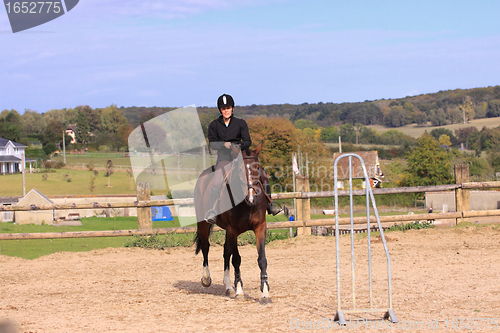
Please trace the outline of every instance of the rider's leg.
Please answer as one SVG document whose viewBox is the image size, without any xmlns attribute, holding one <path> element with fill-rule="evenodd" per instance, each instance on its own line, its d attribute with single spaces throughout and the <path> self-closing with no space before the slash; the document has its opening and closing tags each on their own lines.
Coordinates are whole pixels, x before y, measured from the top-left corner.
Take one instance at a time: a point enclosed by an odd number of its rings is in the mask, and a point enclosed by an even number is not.
<svg viewBox="0 0 500 333">
<path fill-rule="evenodd" d="M 215 172 L 210 190 L 209 197 L 209 206 L 206 221 L 215 225 L 216 221 L 216 216 L 219 214 L 218 209 L 219 205 L 215 206 L 218 196 L 219 198 L 221 185 L 224 175 L 224 167 L 230 163 L 229 161 L 219 161 L 216 167 Z"/>
<path fill-rule="evenodd" d="M 267 176 L 263 168 L 260 168 L 260 173 L 261 181 L 263 185 L 265 191 L 269 198 L 271 197 L 271 188 L 268 177 Z M 268 200 L 267 210 L 268 214 L 273 215 L 273 216 L 278 214 L 281 210 L 281 209 L 273 205 L 273 202 Z"/>
</svg>

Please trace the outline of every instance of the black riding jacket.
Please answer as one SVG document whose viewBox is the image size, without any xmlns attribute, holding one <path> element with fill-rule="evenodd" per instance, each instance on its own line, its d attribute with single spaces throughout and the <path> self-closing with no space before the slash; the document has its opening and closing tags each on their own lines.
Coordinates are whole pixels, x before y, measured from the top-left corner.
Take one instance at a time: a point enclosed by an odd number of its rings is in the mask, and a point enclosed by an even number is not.
<svg viewBox="0 0 500 333">
<path fill-rule="evenodd" d="M 208 130 L 208 139 L 210 143 L 210 148 L 214 150 L 218 150 L 218 161 L 231 161 L 232 159 L 231 151 L 224 146 L 225 141 L 226 142 L 236 143 L 241 145 L 241 150 L 244 150 L 250 147 L 251 141 L 248 126 L 245 120 L 231 116 L 230 121 L 227 127 L 224 122 L 222 114 L 221 116 L 210 123 Z"/>
</svg>

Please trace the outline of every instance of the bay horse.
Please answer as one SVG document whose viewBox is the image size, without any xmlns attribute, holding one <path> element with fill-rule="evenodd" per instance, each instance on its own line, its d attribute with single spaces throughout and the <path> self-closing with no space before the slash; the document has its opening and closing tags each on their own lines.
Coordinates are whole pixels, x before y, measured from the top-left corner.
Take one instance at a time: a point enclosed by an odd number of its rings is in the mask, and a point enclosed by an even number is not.
<svg viewBox="0 0 500 333">
<path fill-rule="evenodd" d="M 248 149 L 240 153 L 239 149 L 233 146 L 233 155 L 238 154 L 241 158 L 238 164 L 235 159 L 229 166 L 223 186 L 232 185 L 232 189 L 228 187 L 229 196 L 228 200 L 233 204 L 226 210 L 222 209 L 220 214 L 216 218 L 216 224 L 226 231 L 224 250 L 224 276 L 223 281 L 226 291 L 226 296 L 238 298 L 244 297 L 240 268 L 241 257 L 238 251 L 237 237 L 247 231 L 251 230 L 255 233 L 258 256 L 258 263 L 261 273 L 261 280 L 260 289 L 262 293 L 260 301 L 262 304 L 271 303 L 267 273 L 267 261 L 265 253 L 266 233 L 267 229 L 266 220 L 267 198 L 260 179 L 260 168 L 258 156 L 262 149 L 263 141 L 253 151 Z M 203 270 L 201 282 L 204 287 L 208 287 L 212 284 L 208 266 L 209 236 L 213 226 L 204 220 L 205 215 L 209 208 L 209 199 L 208 195 L 215 168 L 211 167 L 203 171 L 198 180 L 195 187 L 194 200 L 197 219 L 197 230 L 195 239 L 197 255 L 201 249 L 203 256 Z M 231 284 L 230 269 L 230 263 L 231 256 L 234 269 L 234 284 L 236 292 Z M 237 201 L 233 197 L 238 197 L 238 190 L 243 194 Z"/>
</svg>

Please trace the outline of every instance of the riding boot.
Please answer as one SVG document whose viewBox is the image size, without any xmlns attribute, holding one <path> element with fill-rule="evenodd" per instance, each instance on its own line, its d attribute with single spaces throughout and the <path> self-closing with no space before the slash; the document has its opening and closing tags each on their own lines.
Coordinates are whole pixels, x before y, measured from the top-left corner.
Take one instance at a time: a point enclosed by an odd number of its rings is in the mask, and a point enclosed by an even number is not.
<svg viewBox="0 0 500 333">
<path fill-rule="evenodd" d="M 218 204 L 215 208 L 214 206 L 219 195 L 219 191 L 216 190 L 211 188 L 209 197 L 210 201 L 209 205 L 209 209 L 206 215 L 206 221 L 211 224 L 215 224 L 216 222 L 216 217 L 218 214 Z"/>
<path fill-rule="evenodd" d="M 282 209 L 275 206 L 274 206 L 272 201 L 268 201 L 267 208 L 267 213 L 274 216 L 278 214 Z M 264 184 L 265 191 L 269 198 L 271 198 L 271 188 L 270 184 L 266 184 L 265 186 Z"/>
</svg>

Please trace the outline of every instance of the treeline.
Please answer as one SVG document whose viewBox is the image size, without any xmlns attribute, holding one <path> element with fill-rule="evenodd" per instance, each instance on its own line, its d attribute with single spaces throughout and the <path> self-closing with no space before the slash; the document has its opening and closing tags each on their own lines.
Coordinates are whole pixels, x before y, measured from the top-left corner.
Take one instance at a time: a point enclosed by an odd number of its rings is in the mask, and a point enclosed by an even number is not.
<svg viewBox="0 0 500 333">
<path fill-rule="evenodd" d="M 474 119 L 500 116 L 500 86 L 482 88 L 449 90 L 430 94 L 425 94 L 397 99 L 385 99 L 355 103 L 322 103 L 293 105 L 288 104 L 237 106 L 236 113 L 243 118 L 250 118 L 258 116 L 275 117 L 283 117 L 289 119 L 293 122 L 300 119 L 309 120 L 322 127 L 333 125 L 338 126 L 342 124 L 384 125 L 390 127 L 398 127 L 414 123 L 424 126 L 430 122 L 433 126 L 439 126 L 463 122 L 465 113 L 466 121 Z M 201 107 L 197 109 L 202 113 L 209 112 L 217 112 L 216 108 Z"/>
<path fill-rule="evenodd" d="M 128 136 L 133 128 L 129 123 L 123 112 L 114 105 L 101 109 L 93 109 L 89 105 L 66 109 L 54 109 L 41 114 L 35 111 L 27 109 L 22 115 L 15 110 L 5 110 L 0 113 L 0 137 L 27 145 L 29 141 L 34 141 L 38 140 L 42 143 L 44 152 L 48 155 L 55 151 L 63 139 L 63 133 L 69 125 L 77 124 L 75 134 L 77 143 L 87 146 L 94 145 L 96 149 L 100 147 L 105 147 L 110 150 L 126 150 Z M 66 135 L 66 144 L 72 149 L 70 145 L 71 138 Z"/>
</svg>

